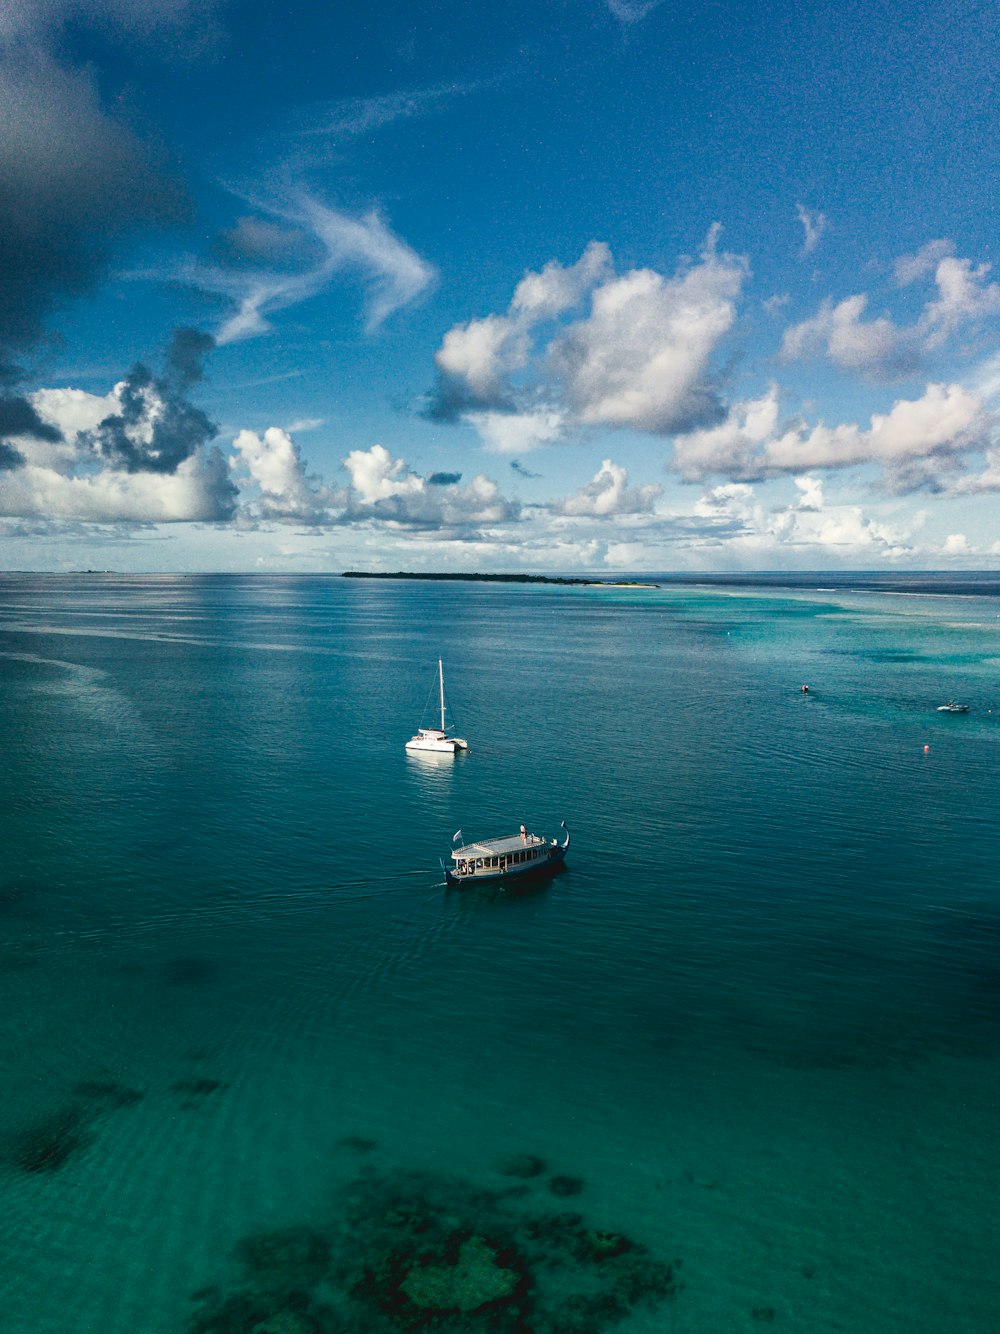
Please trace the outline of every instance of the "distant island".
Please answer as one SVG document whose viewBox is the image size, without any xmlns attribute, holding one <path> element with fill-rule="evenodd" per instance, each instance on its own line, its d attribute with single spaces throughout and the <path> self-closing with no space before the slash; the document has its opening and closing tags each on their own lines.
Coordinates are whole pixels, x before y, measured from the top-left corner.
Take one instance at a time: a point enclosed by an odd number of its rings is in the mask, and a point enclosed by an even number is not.
<svg viewBox="0 0 1000 1334">
<path fill-rule="evenodd" d="M 342 577 L 348 578 L 379 579 L 399 579 L 443 581 L 490 582 L 508 583 L 622 587 L 659 588 L 659 584 L 638 580 L 608 580 L 580 577 L 567 577 L 510 573 L 426 572 L 382 572 L 344 571 Z"/>
</svg>

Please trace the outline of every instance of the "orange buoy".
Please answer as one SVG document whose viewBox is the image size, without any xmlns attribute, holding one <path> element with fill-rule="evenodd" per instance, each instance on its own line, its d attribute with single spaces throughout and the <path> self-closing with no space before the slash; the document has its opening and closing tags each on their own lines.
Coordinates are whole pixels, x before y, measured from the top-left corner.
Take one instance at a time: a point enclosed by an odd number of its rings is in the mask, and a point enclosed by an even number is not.
<svg viewBox="0 0 1000 1334">
<path fill-rule="evenodd" d="M 924 754 L 928 754 L 930 750 L 929 744 L 925 744 L 923 748 Z"/>
</svg>

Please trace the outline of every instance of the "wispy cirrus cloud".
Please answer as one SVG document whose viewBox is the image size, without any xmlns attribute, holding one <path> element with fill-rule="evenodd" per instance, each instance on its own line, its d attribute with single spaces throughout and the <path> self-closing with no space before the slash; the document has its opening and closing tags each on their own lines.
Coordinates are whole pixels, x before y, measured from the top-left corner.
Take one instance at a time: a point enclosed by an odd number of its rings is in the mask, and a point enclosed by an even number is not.
<svg viewBox="0 0 1000 1334">
<path fill-rule="evenodd" d="M 434 282 L 437 271 L 392 231 L 378 210 L 355 216 L 326 205 L 304 190 L 298 190 L 285 202 L 259 205 L 280 222 L 280 228 L 258 229 L 257 237 L 272 237 L 280 231 L 283 265 L 254 263 L 265 254 L 258 244 L 247 265 L 211 264 L 191 259 L 170 275 L 146 273 L 146 278 L 167 276 L 227 299 L 237 308 L 221 325 L 215 338 L 220 345 L 264 334 L 271 329 L 270 317 L 320 294 L 338 275 L 353 276 L 364 288 L 365 330 L 373 333 L 392 313 L 420 297 Z M 296 249 L 289 238 L 295 236 L 299 255 L 312 259 L 302 267 L 289 267 Z M 241 236 L 249 233 L 244 219 Z"/>
<path fill-rule="evenodd" d="M 607 7 L 614 17 L 626 25 L 632 25 L 641 21 L 662 4 L 664 0 L 605 0 Z"/>
<path fill-rule="evenodd" d="M 371 97 L 343 99 L 310 108 L 303 123 L 297 127 L 297 134 L 305 139 L 323 137 L 345 141 L 376 132 L 396 122 L 434 114 L 444 109 L 453 101 L 477 91 L 485 85 L 477 82 L 463 83 L 456 82 L 426 87 L 391 91 Z"/>
<path fill-rule="evenodd" d="M 814 252 L 828 226 L 827 216 L 822 212 L 809 210 L 801 203 L 797 203 L 796 208 L 797 217 L 804 230 L 804 239 L 800 254 L 804 257 Z"/>
</svg>

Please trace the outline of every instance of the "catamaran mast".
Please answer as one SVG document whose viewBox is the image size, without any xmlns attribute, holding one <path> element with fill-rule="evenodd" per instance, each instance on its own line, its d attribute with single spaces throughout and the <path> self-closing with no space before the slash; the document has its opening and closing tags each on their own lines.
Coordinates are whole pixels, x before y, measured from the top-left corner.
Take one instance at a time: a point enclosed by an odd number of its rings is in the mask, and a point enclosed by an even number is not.
<svg viewBox="0 0 1000 1334">
<path fill-rule="evenodd" d="M 442 733 L 446 731 L 445 722 L 445 706 L 443 682 L 443 670 L 442 659 L 439 657 L 439 677 L 440 697 L 441 729 Z"/>
</svg>

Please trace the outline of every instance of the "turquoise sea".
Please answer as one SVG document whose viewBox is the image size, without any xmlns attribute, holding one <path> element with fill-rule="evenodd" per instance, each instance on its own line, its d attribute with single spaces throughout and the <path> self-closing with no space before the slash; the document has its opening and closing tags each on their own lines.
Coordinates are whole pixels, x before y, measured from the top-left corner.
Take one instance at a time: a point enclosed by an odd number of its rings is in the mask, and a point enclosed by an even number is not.
<svg viewBox="0 0 1000 1334">
<path fill-rule="evenodd" d="M 988 582 L 964 594 L 897 576 L 892 591 L 842 579 L 632 588 L 228 576 L 0 575 L 0 1060 L 0 1275 L 4 1334 L 334 1334 L 338 1331 L 735 1332 L 979 1334 L 1000 1329 L 1000 1267 L 997 1256 L 1000 1058 L 1000 595 Z M 459 828 L 471 839 L 528 827 L 551 837 L 565 818 L 574 838 L 565 870 L 548 881 L 498 890 L 446 891 L 438 864 Z M 403 745 L 419 723 L 439 657 L 467 755 L 434 766 L 407 757 Z M 971 705 L 966 716 L 935 712 L 951 696 Z"/>
</svg>

